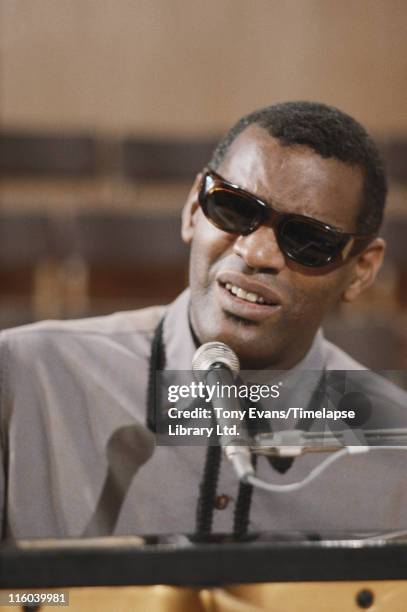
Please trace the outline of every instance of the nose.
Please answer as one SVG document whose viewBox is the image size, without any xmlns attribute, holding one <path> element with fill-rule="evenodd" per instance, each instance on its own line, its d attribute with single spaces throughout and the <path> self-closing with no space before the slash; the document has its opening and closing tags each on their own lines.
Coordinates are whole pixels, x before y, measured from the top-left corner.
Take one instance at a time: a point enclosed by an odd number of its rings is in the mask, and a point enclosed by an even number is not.
<svg viewBox="0 0 407 612">
<path fill-rule="evenodd" d="M 268 226 L 261 225 L 257 230 L 245 236 L 241 235 L 235 240 L 234 247 L 234 252 L 243 259 L 249 268 L 258 269 L 268 269 L 278 273 L 285 265 L 285 259 L 283 254 L 278 245 L 274 229 Z"/>
</svg>

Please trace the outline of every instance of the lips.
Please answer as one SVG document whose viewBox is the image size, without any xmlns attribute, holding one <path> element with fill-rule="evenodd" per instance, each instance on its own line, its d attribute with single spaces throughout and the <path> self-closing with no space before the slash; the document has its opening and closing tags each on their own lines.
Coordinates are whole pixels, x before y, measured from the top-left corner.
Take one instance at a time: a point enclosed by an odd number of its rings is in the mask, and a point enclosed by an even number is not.
<svg viewBox="0 0 407 612">
<path fill-rule="evenodd" d="M 247 292 L 240 287 L 236 285 L 232 285 L 231 283 L 227 282 L 225 288 L 233 294 L 242 299 L 254 303 L 264 304 L 266 303 L 263 297 L 258 294 L 254 292 Z"/>
<path fill-rule="evenodd" d="M 216 279 L 218 286 L 221 305 L 223 309 L 236 315 L 254 321 L 259 321 L 273 315 L 280 310 L 282 303 L 280 296 L 273 290 L 258 280 L 253 279 L 243 274 L 234 272 L 223 272 L 218 275 Z"/>
<path fill-rule="evenodd" d="M 239 288 L 248 293 L 253 293 L 262 298 L 266 305 L 281 305 L 282 300 L 277 293 L 266 285 L 243 274 L 235 272 L 223 272 L 218 275 L 216 279 L 218 283 L 225 287 L 228 284 Z"/>
</svg>

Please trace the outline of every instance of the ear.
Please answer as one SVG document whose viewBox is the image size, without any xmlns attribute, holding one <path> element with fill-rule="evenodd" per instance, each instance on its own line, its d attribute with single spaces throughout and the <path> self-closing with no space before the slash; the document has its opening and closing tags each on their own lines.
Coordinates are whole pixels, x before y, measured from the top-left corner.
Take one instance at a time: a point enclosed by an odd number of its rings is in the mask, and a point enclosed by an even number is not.
<svg viewBox="0 0 407 612">
<path fill-rule="evenodd" d="M 358 255 L 353 265 L 351 279 L 350 283 L 342 295 L 342 300 L 346 302 L 353 302 L 360 294 L 374 283 L 378 272 L 382 264 L 385 250 L 385 241 L 381 238 L 375 238 L 363 252 Z"/>
<path fill-rule="evenodd" d="M 198 197 L 199 189 L 202 178 L 202 173 L 199 173 L 196 177 L 188 196 L 182 212 L 182 216 L 181 235 L 184 242 L 188 244 L 192 241 L 195 223 L 195 215 L 199 208 Z"/>
</svg>

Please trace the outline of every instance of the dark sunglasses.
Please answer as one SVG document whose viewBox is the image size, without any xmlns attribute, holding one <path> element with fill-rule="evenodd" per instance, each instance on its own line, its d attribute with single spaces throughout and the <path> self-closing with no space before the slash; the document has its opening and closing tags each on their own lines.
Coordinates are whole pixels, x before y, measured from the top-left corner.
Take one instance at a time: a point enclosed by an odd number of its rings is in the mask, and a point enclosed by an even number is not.
<svg viewBox="0 0 407 612">
<path fill-rule="evenodd" d="M 238 186 L 228 182 L 212 170 L 205 170 L 198 197 L 200 206 L 208 220 L 219 229 L 232 234 L 247 235 L 253 232 L 262 224 L 269 222 L 275 230 L 278 246 L 285 255 L 297 263 L 309 267 L 323 267 L 339 261 L 343 262 L 349 257 L 360 253 L 375 236 L 343 232 L 332 226 L 303 215 L 279 212 L 263 201 Z"/>
</svg>

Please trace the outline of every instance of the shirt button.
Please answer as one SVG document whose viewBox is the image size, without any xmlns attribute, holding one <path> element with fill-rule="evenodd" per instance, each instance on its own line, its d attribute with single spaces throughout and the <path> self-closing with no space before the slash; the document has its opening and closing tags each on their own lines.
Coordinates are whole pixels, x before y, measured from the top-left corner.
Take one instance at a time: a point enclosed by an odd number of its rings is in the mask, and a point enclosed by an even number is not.
<svg viewBox="0 0 407 612">
<path fill-rule="evenodd" d="M 221 494 L 216 497 L 214 505 L 217 510 L 223 510 L 227 508 L 231 499 L 228 495 L 224 494 Z"/>
</svg>

